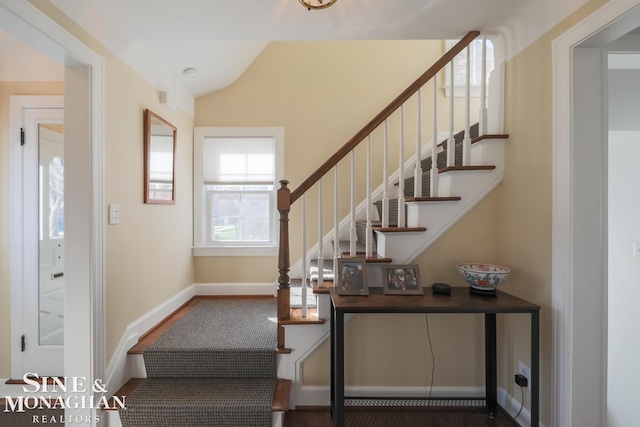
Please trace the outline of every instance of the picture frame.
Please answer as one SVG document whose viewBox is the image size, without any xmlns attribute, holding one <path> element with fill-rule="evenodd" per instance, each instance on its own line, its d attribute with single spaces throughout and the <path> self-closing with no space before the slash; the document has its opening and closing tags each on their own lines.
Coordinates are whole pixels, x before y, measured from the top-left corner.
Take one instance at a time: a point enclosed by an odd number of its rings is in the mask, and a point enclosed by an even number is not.
<svg viewBox="0 0 640 427">
<path fill-rule="evenodd" d="M 369 296 L 369 288 L 367 280 L 366 267 L 366 262 L 365 258 L 351 258 L 347 259 L 339 258 L 337 261 L 337 291 L 339 295 L 348 295 Z"/>
<path fill-rule="evenodd" d="M 384 294 L 397 295 L 423 295 L 424 291 L 421 284 L 419 266 L 417 265 L 404 265 L 390 264 L 382 266 L 383 272 L 382 276 L 383 282 L 383 288 Z"/>
</svg>

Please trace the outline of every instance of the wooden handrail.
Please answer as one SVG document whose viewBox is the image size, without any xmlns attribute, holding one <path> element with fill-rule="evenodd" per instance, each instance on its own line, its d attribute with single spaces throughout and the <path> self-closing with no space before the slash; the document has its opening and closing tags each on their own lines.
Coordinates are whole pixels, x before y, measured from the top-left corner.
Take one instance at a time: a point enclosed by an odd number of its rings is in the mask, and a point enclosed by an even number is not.
<svg viewBox="0 0 640 427">
<path fill-rule="evenodd" d="M 329 171 L 343 158 L 350 152 L 382 123 L 397 109 L 404 103 L 435 75 L 451 61 L 468 45 L 481 33 L 477 31 L 471 31 L 466 35 L 454 46 L 448 51 L 415 81 L 389 104 L 336 152 L 293 191 L 290 196 L 290 203 L 292 204 L 307 191 L 323 176 Z"/>
</svg>

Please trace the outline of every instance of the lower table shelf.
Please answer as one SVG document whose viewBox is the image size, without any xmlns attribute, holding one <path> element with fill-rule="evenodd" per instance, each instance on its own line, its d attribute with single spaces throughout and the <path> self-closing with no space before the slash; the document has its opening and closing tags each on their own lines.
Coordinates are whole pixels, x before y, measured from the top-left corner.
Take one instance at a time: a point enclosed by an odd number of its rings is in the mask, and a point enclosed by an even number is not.
<svg viewBox="0 0 640 427">
<path fill-rule="evenodd" d="M 346 427 L 385 426 L 421 427 L 428 425 L 439 426 L 504 427 L 519 426 L 518 422 L 500 406 L 494 417 L 489 417 L 486 408 L 486 399 L 478 398 L 379 398 L 361 397 L 347 397 L 345 401 L 345 423 Z"/>
</svg>

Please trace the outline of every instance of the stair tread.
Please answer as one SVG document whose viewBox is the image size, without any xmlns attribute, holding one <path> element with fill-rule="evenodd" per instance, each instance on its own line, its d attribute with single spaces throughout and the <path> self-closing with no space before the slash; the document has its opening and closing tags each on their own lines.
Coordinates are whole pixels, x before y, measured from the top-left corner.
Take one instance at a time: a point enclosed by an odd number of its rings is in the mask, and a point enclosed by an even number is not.
<svg viewBox="0 0 640 427">
<path fill-rule="evenodd" d="M 366 257 L 365 261 L 367 262 L 365 263 L 387 263 L 392 262 L 392 258 L 381 257 L 376 254 L 375 254 L 370 257 Z M 342 258 L 347 259 L 351 259 L 352 257 L 351 257 L 347 254 L 346 254 L 342 256 Z M 357 256 L 352 258 L 358 258 L 362 258 L 361 256 Z"/>
<path fill-rule="evenodd" d="M 453 196 L 451 197 L 410 197 L 406 199 L 406 202 L 431 202 L 452 201 L 457 201 L 461 200 L 461 197 Z"/>
<path fill-rule="evenodd" d="M 313 324 L 324 324 L 326 319 L 319 318 L 318 315 L 317 310 L 313 309 L 308 309 L 307 317 L 303 318 L 301 308 L 295 308 L 290 311 L 290 318 L 285 320 L 281 320 L 280 323 L 282 325 L 290 325 Z"/>
<path fill-rule="evenodd" d="M 332 281 L 325 280 L 324 282 L 324 286 L 322 287 L 318 287 L 318 283 L 317 280 L 313 282 L 312 283 L 313 293 L 316 294 L 326 294 L 330 293 L 330 289 L 334 286 L 334 282 Z"/>
<path fill-rule="evenodd" d="M 273 412 L 280 412 L 287 411 L 291 386 L 291 381 L 284 379 L 277 379 L 276 382 L 271 410 Z M 113 396 L 120 398 L 127 397 L 139 386 L 147 379 L 141 378 L 132 378 L 108 399 L 108 407 L 104 407 L 103 410 L 118 410 L 118 406 L 115 401 Z M 198 380 L 203 380 L 200 378 L 196 378 L 194 382 L 195 386 L 197 387 Z M 215 382 L 216 378 L 208 378 L 211 382 Z M 251 382 L 252 379 L 244 378 L 247 382 Z M 255 379 L 256 383 L 265 379 Z"/>
<path fill-rule="evenodd" d="M 126 354 L 143 354 L 146 349 L 163 334 L 179 321 L 201 301 L 211 299 L 273 299 L 273 296 L 251 295 L 232 295 L 228 296 L 196 296 L 184 304 L 164 319 L 149 331 L 140 337 L 138 343 L 129 350 Z"/>
<path fill-rule="evenodd" d="M 472 139 L 471 142 L 473 144 L 482 141 L 486 139 L 508 139 L 510 135 L 506 134 L 484 134 Z"/>
<path fill-rule="evenodd" d="M 423 232 L 427 230 L 425 227 L 374 227 L 374 230 L 377 231 L 387 233 L 393 233 L 414 232 Z"/>
<path fill-rule="evenodd" d="M 476 171 L 489 170 L 493 170 L 497 167 L 493 165 L 480 165 L 476 166 L 449 166 L 439 169 L 439 174 L 443 174 L 443 173 L 455 171 Z"/>
</svg>

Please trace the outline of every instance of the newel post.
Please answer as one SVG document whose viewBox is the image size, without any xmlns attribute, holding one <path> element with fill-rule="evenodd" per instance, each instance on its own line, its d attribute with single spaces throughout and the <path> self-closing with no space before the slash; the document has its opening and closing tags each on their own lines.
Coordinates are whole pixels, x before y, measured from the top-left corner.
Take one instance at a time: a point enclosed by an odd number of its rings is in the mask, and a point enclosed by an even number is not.
<svg viewBox="0 0 640 427">
<path fill-rule="evenodd" d="M 284 347 L 284 330 L 280 323 L 283 320 L 288 320 L 290 317 L 290 279 L 288 274 L 290 266 L 289 229 L 288 230 L 291 199 L 291 194 L 290 190 L 287 186 L 289 182 L 286 180 L 280 180 L 281 187 L 277 191 L 277 208 L 280 214 L 279 225 L 280 225 L 279 244 L 278 267 L 279 274 L 278 279 L 278 291 L 277 295 L 278 317 L 278 347 Z"/>
</svg>

